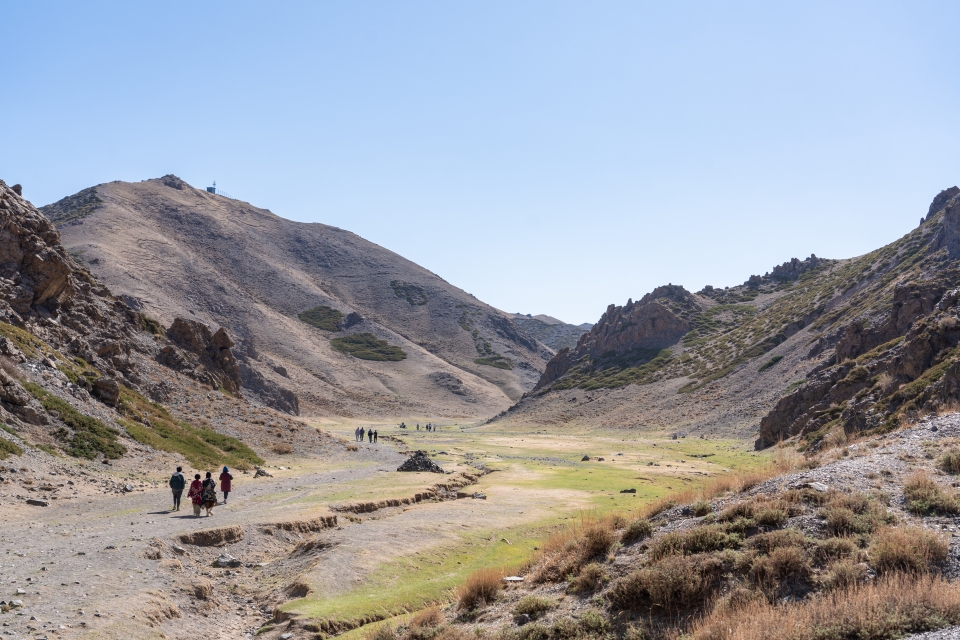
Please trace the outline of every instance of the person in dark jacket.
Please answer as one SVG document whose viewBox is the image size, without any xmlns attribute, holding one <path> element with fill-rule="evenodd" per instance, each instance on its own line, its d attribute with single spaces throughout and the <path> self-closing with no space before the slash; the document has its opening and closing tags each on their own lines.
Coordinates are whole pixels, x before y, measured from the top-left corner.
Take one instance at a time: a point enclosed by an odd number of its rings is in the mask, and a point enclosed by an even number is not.
<svg viewBox="0 0 960 640">
<path fill-rule="evenodd" d="M 224 466 L 222 472 L 219 477 L 222 493 L 223 491 L 223 504 L 227 503 L 228 496 L 231 490 L 232 485 L 231 484 L 233 478 L 229 471 L 228 467 Z"/>
<path fill-rule="evenodd" d="M 186 481 L 182 471 L 182 467 L 178 466 L 175 473 L 170 477 L 169 484 L 173 494 L 173 511 L 179 511 L 182 493 L 186 485 Z"/>
<path fill-rule="evenodd" d="M 206 511 L 206 515 L 208 516 L 212 515 L 212 512 L 217 503 L 217 499 L 216 495 L 217 489 L 216 481 L 213 481 L 211 472 L 206 472 L 206 477 L 202 484 L 202 503 Z"/>
</svg>

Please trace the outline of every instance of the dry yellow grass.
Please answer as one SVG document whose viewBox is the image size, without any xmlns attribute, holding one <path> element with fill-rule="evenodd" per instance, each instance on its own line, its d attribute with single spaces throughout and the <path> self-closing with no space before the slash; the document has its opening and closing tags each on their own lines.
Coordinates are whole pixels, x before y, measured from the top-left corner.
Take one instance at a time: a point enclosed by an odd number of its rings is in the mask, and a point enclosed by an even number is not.
<svg viewBox="0 0 960 640">
<path fill-rule="evenodd" d="M 865 640 L 899 637 L 905 633 L 926 630 L 960 623 L 960 584 L 947 582 L 941 578 L 928 576 L 913 578 L 902 574 L 857 588 L 837 590 L 799 603 L 773 605 L 763 601 L 748 602 L 739 608 L 719 608 L 695 623 L 688 632 L 692 640 L 837 640 L 854 637 Z"/>
<path fill-rule="evenodd" d="M 457 598 L 459 606 L 465 610 L 473 610 L 479 606 L 488 604 L 494 601 L 503 587 L 503 579 L 505 574 L 502 569 L 480 569 L 470 575 L 462 586 L 457 591 Z"/>
</svg>

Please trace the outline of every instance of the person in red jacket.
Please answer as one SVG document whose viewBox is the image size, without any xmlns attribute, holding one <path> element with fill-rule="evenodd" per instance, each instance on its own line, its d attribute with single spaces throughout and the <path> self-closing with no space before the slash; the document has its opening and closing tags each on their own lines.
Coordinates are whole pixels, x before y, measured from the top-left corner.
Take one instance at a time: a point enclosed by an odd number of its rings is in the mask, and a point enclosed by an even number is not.
<svg viewBox="0 0 960 640">
<path fill-rule="evenodd" d="M 191 500 L 195 516 L 200 517 L 200 510 L 203 503 L 203 489 L 200 474 L 195 474 L 195 480 L 191 483 L 188 496 Z"/>
<path fill-rule="evenodd" d="M 219 478 L 221 485 L 221 489 L 224 495 L 223 500 L 223 504 L 227 503 L 228 496 L 231 490 L 231 482 L 233 478 L 229 471 L 228 467 L 224 466 Z"/>
</svg>

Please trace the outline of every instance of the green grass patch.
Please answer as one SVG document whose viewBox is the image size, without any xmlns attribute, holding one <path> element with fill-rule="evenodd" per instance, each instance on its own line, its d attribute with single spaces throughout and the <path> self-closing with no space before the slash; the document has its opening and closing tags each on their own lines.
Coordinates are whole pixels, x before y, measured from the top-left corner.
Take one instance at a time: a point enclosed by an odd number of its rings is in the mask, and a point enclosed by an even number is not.
<svg viewBox="0 0 960 640">
<path fill-rule="evenodd" d="M 484 366 L 488 366 L 506 370 L 512 370 L 513 364 L 511 360 L 501 355 L 497 355 L 495 356 L 478 358 L 474 359 L 474 363 Z"/>
<path fill-rule="evenodd" d="M 12 340 L 29 358 L 36 359 L 40 358 L 50 351 L 47 345 L 27 331 L 11 324 L 0 322 L 0 334 Z"/>
<path fill-rule="evenodd" d="M 330 340 L 331 346 L 338 351 L 360 359 L 375 361 L 402 361 L 408 356 L 400 347 L 394 346 L 370 333 L 358 333 Z"/>
<path fill-rule="evenodd" d="M 321 305 L 302 312 L 298 314 L 298 318 L 304 322 L 320 329 L 328 331 L 338 331 L 344 315 L 340 311 L 330 307 Z"/>
<path fill-rule="evenodd" d="M 4 438 L 0 438 L 0 460 L 5 460 L 11 455 L 15 455 L 19 456 L 23 454 L 23 449 L 13 442 Z"/>
<path fill-rule="evenodd" d="M 59 415 L 59 419 L 71 429 L 68 430 L 62 427 L 53 432 L 55 438 L 64 443 L 64 448 L 71 456 L 94 460 L 100 453 L 108 459 L 118 459 L 126 452 L 126 448 L 117 441 L 118 431 L 106 425 L 99 420 L 81 413 L 64 400 L 47 392 L 35 383 L 26 382 L 23 387 L 37 398 L 48 413 L 55 412 Z"/>
<path fill-rule="evenodd" d="M 176 420 L 162 405 L 150 401 L 129 388 L 121 386 L 120 399 L 121 411 L 131 419 L 118 420 L 130 437 L 138 442 L 160 450 L 181 454 L 198 469 L 207 469 L 228 466 L 243 470 L 264 462 L 255 452 L 238 439 L 207 429 L 193 426 L 185 422 Z"/>
<path fill-rule="evenodd" d="M 309 596 L 280 605 L 282 610 L 295 612 L 306 618 L 348 621 L 377 615 L 391 617 L 420 609 L 433 603 L 449 600 L 452 590 L 460 585 L 469 574 L 481 568 L 494 567 L 517 568 L 531 556 L 540 538 L 551 529 L 544 527 L 533 527 L 528 525 L 493 531 L 480 531 L 465 535 L 455 544 L 436 547 L 386 563 L 368 576 L 363 585 L 341 595 L 329 596 Z M 504 538 L 511 540 L 512 544 L 503 543 Z"/>
<path fill-rule="evenodd" d="M 758 369 L 758 374 L 772 367 L 782 360 L 783 356 L 778 355 L 771 358 Z"/>
</svg>

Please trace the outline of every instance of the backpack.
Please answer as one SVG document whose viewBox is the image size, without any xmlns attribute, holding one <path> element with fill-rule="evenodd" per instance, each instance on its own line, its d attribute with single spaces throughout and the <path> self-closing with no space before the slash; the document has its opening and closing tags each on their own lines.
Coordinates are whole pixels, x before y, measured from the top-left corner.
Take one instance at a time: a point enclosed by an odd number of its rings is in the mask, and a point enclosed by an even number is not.
<svg viewBox="0 0 960 640">
<path fill-rule="evenodd" d="M 182 491 L 185 486 L 185 480 L 184 476 L 180 473 L 174 473 L 169 481 L 169 485 L 173 490 L 178 491 Z"/>
</svg>

